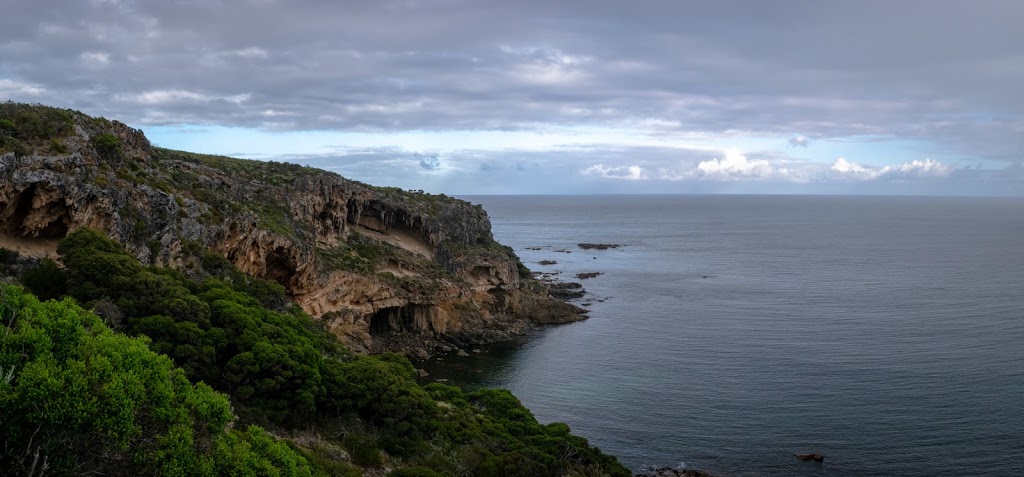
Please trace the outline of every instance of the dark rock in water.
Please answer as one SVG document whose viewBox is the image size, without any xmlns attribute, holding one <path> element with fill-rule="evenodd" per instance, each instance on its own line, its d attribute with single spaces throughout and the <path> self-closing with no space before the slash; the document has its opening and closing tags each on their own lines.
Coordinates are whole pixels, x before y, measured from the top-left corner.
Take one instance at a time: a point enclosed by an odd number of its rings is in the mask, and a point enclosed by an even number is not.
<svg viewBox="0 0 1024 477">
<path fill-rule="evenodd" d="M 825 456 L 820 453 L 815 453 L 811 454 L 794 454 L 797 458 L 801 460 L 808 461 L 823 462 Z"/>
<path fill-rule="evenodd" d="M 600 250 L 604 250 L 618 248 L 622 246 L 621 244 L 611 244 L 589 243 L 579 243 L 577 246 L 585 250 L 593 249 Z"/>
<path fill-rule="evenodd" d="M 577 282 L 556 282 L 548 284 L 549 293 L 552 297 L 563 300 L 575 299 L 582 297 L 586 293 L 581 284 Z"/>
<path fill-rule="evenodd" d="M 582 289 L 583 285 L 577 282 L 555 282 L 548 285 L 552 288 L 565 289 Z"/>
<path fill-rule="evenodd" d="M 575 275 L 577 279 L 587 279 L 591 278 L 596 277 L 603 274 L 603 272 L 583 272 Z"/>
<path fill-rule="evenodd" d="M 538 262 L 536 262 L 540 265 L 552 265 L 557 264 L 557 261 L 549 260 L 542 260 Z"/>
<path fill-rule="evenodd" d="M 542 247 L 526 247 L 526 250 L 537 251 L 542 250 Z"/>
<path fill-rule="evenodd" d="M 679 469 L 667 467 L 658 467 L 650 466 L 640 473 L 635 474 L 635 477 L 716 477 L 715 475 L 703 470 L 695 469 Z"/>
</svg>

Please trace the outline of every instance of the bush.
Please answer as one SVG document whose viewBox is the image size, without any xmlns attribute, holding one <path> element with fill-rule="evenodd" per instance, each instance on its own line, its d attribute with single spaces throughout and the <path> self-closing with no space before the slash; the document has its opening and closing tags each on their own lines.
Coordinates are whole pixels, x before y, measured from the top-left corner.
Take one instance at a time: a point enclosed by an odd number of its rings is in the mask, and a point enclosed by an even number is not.
<svg viewBox="0 0 1024 477">
<path fill-rule="evenodd" d="M 38 266 L 24 270 L 21 277 L 21 282 L 38 297 L 43 300 L 57 299 L 63 296 L 67 293 L 67 288 L 66 279 L 63 272 L 54 260 L 47 258 L 42 260 Z"/>
<path fill-rule="evenodd" d="M 232 416 L 227 399 L 202 383 L 193 385 L 170 360 L 147 349 L 145 341 L 113 333 L 99 318 L 67 300 L 42 302 L 12 286 L 0 286 L 0 323 L 6 328 L 0 336 L 0 403 L 0 466 L 14 474 L 30 474 L 45 467 L 51 474 L 184 475 L 241 475 L 240 471 L 258 470 L 259 475 L 311 475 L 307 461 L 259 429 L 251 428 L 243 435 L 225 430 Z"/>
<path fill-rule="evenodd" d="M 382 457 L 376 441 L 373 437 L 364 432 L 353 432 L 346 435 L 343 440 L 343 444 L 348 451 L 353 463 L 366 467 L 383 467 L 383 462 Z"/>
<path fill-rule="evenodd" d="M 120 142 L 118 138 L 111 134 L 101 134 L 94 137 L 92 141 L 93 145 L 100 156 L 105 159 L 115 159 L 119 157 L 120 147 Z"/>
<path fill-rule="evenodd" d="M 0 137 L 13 137 L 17 130 L 16 124 L 12 120 L 4 118 L 5 119 L 0 119 Z"/>
<path fill-rule="evenodd" d="M 449 477 L 449 474 L 443 474 L 424 467 L 403 467 L 390 472 L 389 477 Z"/>
</svg>

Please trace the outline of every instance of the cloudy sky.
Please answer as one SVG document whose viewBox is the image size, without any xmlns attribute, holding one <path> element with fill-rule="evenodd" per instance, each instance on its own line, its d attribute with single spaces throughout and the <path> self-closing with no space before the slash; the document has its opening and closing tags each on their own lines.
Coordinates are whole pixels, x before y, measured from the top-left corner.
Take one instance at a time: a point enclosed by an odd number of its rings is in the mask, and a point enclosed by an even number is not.
<svg viewBox="0 0 1024 477">
<path fill-rule="evenodd" d="M 960 195 L 1024 195 L 1024 2 L 1017 0 L 929 1 L 523 1 L 439 0 L 435 1 L 163 0 L 4 0 L 0 26 L 0 99 L 44 103 L 117 119 L 144 130 L 154 144 L 170 148 L 313 165 L 365 182 L 453 194 L 604 193 L 852 193 Z"/>
</svg>

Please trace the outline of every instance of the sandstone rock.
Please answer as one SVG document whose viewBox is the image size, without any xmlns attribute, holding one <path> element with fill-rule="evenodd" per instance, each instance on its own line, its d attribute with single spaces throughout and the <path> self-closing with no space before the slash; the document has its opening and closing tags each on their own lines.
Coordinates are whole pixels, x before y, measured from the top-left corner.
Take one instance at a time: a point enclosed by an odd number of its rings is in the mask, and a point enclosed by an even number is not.
<svg viewBox="0 0 1024 477">
<path fill-rule="evenodd" d="M 0 236 L 40 249 L 43 255 L 54 252 L 56 241 L 74 229 L 91 226 L 119 242 L 141 261 L 195 271 L 200 260 L 192 251 L 197 246 L 226 258 L 244 273 L 279 282 L 302 309 L 326 322 L 327 328 L 356 352 L 401 351 L 417 357 L 457 338 L 465 345 L 509 338 L 537 323 L 560 323 L 586 318 L 574 309 L 553 305 L 547 290 L 532 279 L 512 250 L 494 241 L 486 212 L 480 207 L 450 197 L 368 186 L 325 171 L 294 165 L 205 156 L 152 147 L 142 132 L 120 123 L 73 114 L 73 126 L 60 140 L 71 152 L 55 156 L 39 150 L 25 156 L 0 155 Z M 117 155 L 100 154 L 89 140 L 99 134 L 113 134 L 120 145 Z"/>
</svg>

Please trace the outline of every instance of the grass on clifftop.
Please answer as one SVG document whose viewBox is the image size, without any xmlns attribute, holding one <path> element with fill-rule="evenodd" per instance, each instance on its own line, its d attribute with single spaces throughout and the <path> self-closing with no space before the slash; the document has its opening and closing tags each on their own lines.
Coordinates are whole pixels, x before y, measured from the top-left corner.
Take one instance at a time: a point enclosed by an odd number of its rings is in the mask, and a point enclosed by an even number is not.
<svg viewBox="0 0 1024 477">
<path fill-rule="evenodd" d="M 75 111 L 35 105 L 9 102 L 0 103 L 0 154 L 14 152 L 16 156 L 25 156 L 39 149 L 54 154 L 67 153 L 67 148 L 59 139 L 69 134 L 72 130 Z"/>
</svg>

